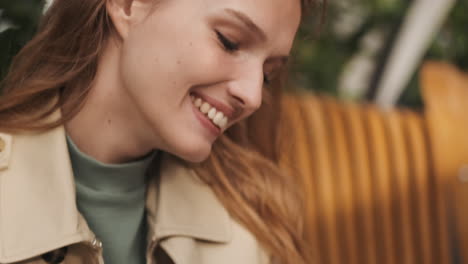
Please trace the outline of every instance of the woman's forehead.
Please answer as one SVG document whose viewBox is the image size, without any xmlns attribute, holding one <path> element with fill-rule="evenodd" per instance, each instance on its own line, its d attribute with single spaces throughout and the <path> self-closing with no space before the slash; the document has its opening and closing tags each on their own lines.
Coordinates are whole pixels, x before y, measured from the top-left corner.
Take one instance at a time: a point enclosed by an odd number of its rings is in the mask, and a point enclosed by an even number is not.
<svg viewBox="0 0 468 264">
<path fill-rule="evenodd" d="M 227 8 L 235 10 L 244 14 L 251 18 L 256 24 L 268 28 L 267 22 L 268 23 L 282 21 L 281 25 L 288 22 L 292 24 L 299 24 L 301 13 L 301 7 L 300 0 L 254 0 L 256 1 L 249 0 L 187 0 L 190 1 L 200 1 L 205 7 L 207 12 L 214 10 L 218 11 L 227 9 Z"/>
<path fill-rule="evenodd" d="M 260 36 L 274 42 L 292 42 L 301 20 L 301 4 L 300 0 L 212 0 L 174 0 L 177 1 L 184 1 L 195 6 L 199 5 L 201 14 L 208 16 L 213 15 L 231 17 L 240 20 Z"/>
</svg>

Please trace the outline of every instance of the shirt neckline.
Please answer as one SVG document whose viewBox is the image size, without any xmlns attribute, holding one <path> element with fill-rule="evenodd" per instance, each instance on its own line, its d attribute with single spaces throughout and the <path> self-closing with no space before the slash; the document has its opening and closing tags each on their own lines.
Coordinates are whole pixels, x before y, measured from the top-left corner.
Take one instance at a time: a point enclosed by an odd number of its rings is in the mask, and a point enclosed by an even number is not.
<svg viewBox="0 0 468 264">
<path fill-rule="evenodd" d="M 74 174 L 76 181 L 83 185 L 96 191 L 111 193 L 124 192 L 131 192 L 145 187 L 147 170 L 155 156 L 157 151 L 153 151 L 143 157 L 133 161 L 124 163 L 114 164 L 103 163 L 84 153 L 80 150 L 67 134 L 67 143 Z"/>
</svg>

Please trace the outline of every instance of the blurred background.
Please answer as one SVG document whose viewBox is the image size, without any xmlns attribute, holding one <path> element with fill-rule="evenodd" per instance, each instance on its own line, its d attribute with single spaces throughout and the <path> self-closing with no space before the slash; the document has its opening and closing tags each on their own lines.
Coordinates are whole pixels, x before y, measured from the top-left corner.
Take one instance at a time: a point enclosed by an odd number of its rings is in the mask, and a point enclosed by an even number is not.
<svg viewBox="0 0 468 264">
<path fill-rule="evenodd" d="M 301 40 L 297 46 L 297 54 L 293 72 L 297 72 L 295 78 L 299 85 L 307 88 L 325 92 L 348 100 L 378 100 L 382 104 L 397 104 L 415 107 L 422 107 L 417 78 L 417 71 L 424 60 L 431 59 L 448 61 L 465 70 L 468 66 L 468 36 L 467 32 L 468 18 L 468 0 L 343 0 L 337 1 L 330 0 L 326 20 L 320 35 L 316 35 L 317 16 L 312 16 L 301 31 Z M 388 78 L 393 78 L 393 84 L 388 84 Z M 405 74 L 396 71 L 400 66 Z M 393 90 L 385 93 L 382 89 Z"/>
</svg>

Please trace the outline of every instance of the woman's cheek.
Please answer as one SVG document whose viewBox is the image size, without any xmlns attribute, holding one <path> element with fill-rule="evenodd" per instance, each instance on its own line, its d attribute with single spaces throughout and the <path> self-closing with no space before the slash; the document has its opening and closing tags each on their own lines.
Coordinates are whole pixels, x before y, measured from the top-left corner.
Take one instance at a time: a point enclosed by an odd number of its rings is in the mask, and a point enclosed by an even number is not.
<svg viewBox="0 0 468 264">
<path fill-rule="evenodd" d="M 229 76 L 232 71 L 232 60 L 231 55 L 226 53 L 219 47 L 212 47 L 216 45 L 210 45 L 209 48 L 202 49 L 198 52 L 195 52 L 196 56 L 192 56 L 193 59 L 191 59 L 192 67 L 190 67 L 193 71 L 192 70 L 193 77 L 200 79 L 201 82 L 206 83 L 216 83 L 224 81 L 229 80 Z"/>
</svg>

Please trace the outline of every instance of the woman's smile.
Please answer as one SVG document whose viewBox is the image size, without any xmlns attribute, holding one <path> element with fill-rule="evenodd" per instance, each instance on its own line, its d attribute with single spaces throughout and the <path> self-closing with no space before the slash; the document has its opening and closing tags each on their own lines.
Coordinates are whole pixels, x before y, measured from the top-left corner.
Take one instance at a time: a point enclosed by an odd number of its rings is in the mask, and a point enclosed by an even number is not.
<svg viewBox="0 0 468 264">
<path fill-rule="evenodd" d="M 210 131 L 213 135 L 218 136 L 227 129 L 229 120 L 233 118 L 235 112 L 233 108 L 217 100 L 201 93 L 191 92 L 190 97 L 195 115 L 202 125 L 204 127 Z"/>
<path fill-rule="evenodd" d="M 192 108 L 195 115 L 198 120 L 203 127 L 207 129 L 210 133 L 216 137 L 218 137 L 222 132 L 221 128 L 214 124 L 210 118 L 205 114 L 197 107 L 192 102 Z"/>
</svg>

